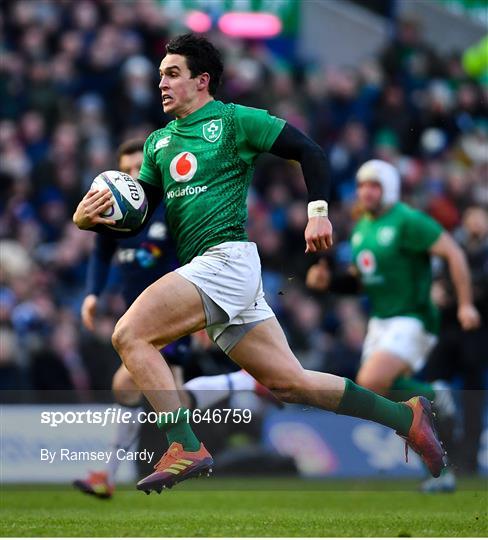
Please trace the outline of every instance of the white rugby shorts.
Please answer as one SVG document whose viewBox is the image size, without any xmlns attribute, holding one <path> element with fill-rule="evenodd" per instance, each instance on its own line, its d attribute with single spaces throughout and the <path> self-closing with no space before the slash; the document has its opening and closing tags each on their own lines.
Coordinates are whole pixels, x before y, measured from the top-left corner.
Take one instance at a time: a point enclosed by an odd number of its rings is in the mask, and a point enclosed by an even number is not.
<svg viewBox="0 0 488 540">
<path fill-rule="evenodd" d="M 419 371 L 424 365 L 430 351 L 435 344 L 437 340 L 436 336 L 425 331 L 424 327 L 421 321 L 413 317 L 401 316 L 383 319 L 372 317 L 369 322 L 362 353 L 361 363 L 364 364 L 367 360 L 374 352 L 383 351 L 389 352 L 400 358 L 411 367 L 414 372 Z"/>
<path fill-rule="evenodd" d="M 265 299 L 262 284 L 260 259 L 255 242 L 226 242 L 210 248 L 202 255 L 195 258 L 175 271 L 196 286 L 201 294 L 207 319 L 207 333 L 226 353 L 254 326 L 259 322 L 275 316 Z"/>
</svg>

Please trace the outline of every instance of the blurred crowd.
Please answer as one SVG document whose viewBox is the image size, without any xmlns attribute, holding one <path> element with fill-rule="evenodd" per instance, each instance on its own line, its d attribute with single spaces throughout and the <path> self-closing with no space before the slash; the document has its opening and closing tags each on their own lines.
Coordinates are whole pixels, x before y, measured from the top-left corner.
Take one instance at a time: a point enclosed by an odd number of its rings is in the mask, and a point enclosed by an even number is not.
<svg viewBox="0 0 488 540">
<path fill-rule="evenodd" d="M 115 319 L 125 310 L 117 291 L 117 275 L 114 271 L 94 336 L 82 331 L 79 310 L 84 297 L 85 273 L 95 234 L 78 230 L 71 222 L 72 213 L 93 179 L 100 171 L 116 168 L 115 148 L 128 137 L 145 136 L 170 120 L 163 113 L 159 94 L 157 69 L 169 37 L 182 31 L 153 0 L 116 1 L 22 0 L 5 4 L 0 23 L 1 40 L 0 89 L 0 239 L 1 261 L 0 290 L 0 389 L 15 390 L 10 399 L 41 399 L 47 389 L 70 392 L 62 398 L 79 401 L 95 399 L 97 390 L 110 388 L 111 375 L 118 362 L 109 339 Z M 335 246 L 329 257 L 338 272 L 350 263 L 349 237 L 355 193 L 354 173 L 362 162 L 375 156 L 392 162 L 401 170 L 404 200 L 430 213 L 459 239 L 471 256 L 477 299 L 486 325 L 488 296 L 487 270 L 488 140 L 487 87 L 464 74 L 460 50 L 442 58 L 423 42 L 420 27 L 412 20 L 405 20 L 377 57 L 366 59 L 359 68 L 314 65 L 309 59 L 279 58 L 265 42 L 230 39 L 218 33 L 209 35 L 223 52 L 227 69 L 218 98 L 269 110 L 307 133 L 329 153 L 332 182 L 331 219 L 335 229 Z M 306 367 L 354 377 L 367 322 L 367 305 L 362 298 L 312 294 L 304 288 L 304 275 L 314 260 L 304 254 L 303 232 L 306 224 L 306 190 L 299 166 L 267 155 L 259 160 L 249 202 L 249 235 L 260 247 L 266 296 L 284 326 L 292 347 Z M 205 353 L 196 342 L 200 373 L 211 374 L 222 369 L 222 359 Z"/>
</svg>

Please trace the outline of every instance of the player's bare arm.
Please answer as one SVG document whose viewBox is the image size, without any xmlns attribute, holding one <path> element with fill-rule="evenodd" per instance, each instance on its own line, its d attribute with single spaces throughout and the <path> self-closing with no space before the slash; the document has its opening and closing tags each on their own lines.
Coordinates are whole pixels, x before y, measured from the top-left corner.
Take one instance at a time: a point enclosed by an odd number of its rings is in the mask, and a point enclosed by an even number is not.
<svg viewBox="0 0 488 540">
<path fill-rule="evenodd" d="M 86 285 L 87 293 L 81 307 L 81 318 L 84 326 L 91 331 L 95 331 L 95 321 L 98 305 L 98 298 L 104 289 L 107 282 L 113 257 L 117 249 L 117 241 L 111 238 L 104 237 L 98 234 L 95 240 L 94 247 L 88 262 Z"/>
<path fill-rule="evenodd" d="M 305 253 L 313 253 L 325 251 L 333 245 L 332 232 L 332 225 L 328 218 L 328 206 L 327 201 L 330 189 L 327 158 L 322 148 L 298 130 L 286 123 L 269 152 L 282 158 L 295 160 L 300 163 L 307 187 L 309 199 L 308 210 L 308 222 L 304 233 L 306 246 Z"/>
<path fill-rule="evenodd" d="M 473 302 L 470 272 L 464 253 L 448 233 L 443 232 L 436 242 L 432 246 L 430 250 L 431 254 L 444 258 L 449 266 L 449 271 L 456 291 L 458 306 L 457 316 L 461 325 L 464 330 L 473 330 L 479 327 L 480 323 L 480 316 Z"/>
<path fill-rule="evenodd" d="M 95 320 L 96 312 L 97 308 L 98 298 L 95 294 L 90 294 L 85 297 L 81 309 L 81 316 L 83 324 L 88 330 L 93 331 L 95 330 Z"/>
</svg>

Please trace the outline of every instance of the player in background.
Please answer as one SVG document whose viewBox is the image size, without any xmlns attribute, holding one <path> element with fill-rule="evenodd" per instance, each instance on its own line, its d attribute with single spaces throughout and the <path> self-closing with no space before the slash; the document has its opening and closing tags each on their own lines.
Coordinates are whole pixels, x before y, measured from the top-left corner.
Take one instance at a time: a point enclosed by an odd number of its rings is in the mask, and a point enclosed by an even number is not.
<svg viewBox="0 0 488 540">
<path fill-rule="evenodd" d="M 149 135 L 144 148 L 144 160 L 139 177 L 148 198 L 150 211 L 164 198 L 168 224 L 183 266 L 159 279 L 141 294 L 116 325 L 112 341 L 132 377 L 157 412 L 171 412 L 159 424 L 166 434 L 170 447 L 155 467 L 155 472 L 137 483 L 138 490 L 159 491 L 181 481 L 208 472 L 214 463 L 212 457 L 194 434 L 188 421 L 188 411 L 182 406 L 171 371 L 160 358 L 159 349 L 185 335 L 206 328 L 212 339 L 239 365 L 284 401 L 307 404 L 345 415 L 365 418 L 395 429 L 423 459 L 433 476 L 438 476 L 444 466 L 444 452 L 434 430 L 429 400 L 418 396 L 405 403 L 396 403 L 341 377 L 303 369 L 289 347 L 281 327 L 264 298 L 259 257 L 255 244 L 248 241 L 244 226 L 247 216 L 246 198 L 256 158 L 266 152 L 300 162 L 309 194 L 308 221 L 304 234 L 307 254 L 324 251 L 332 246 L 332 226 L 328 218 L 327 203 L 329 184 L 326 156 L 321 148 L 288 123 L 261 110 L 218 101 L 214 99 L 223 70 L 220 54 L 207 39 L 188 34 L 173 39 L 166 45 L 166 55 L 159 65 L 161 97 L 164 111 L 177 119 Z M 114 222 L 100 216 L 110 203 L 109 189 L 93 195 L 87 194 L 80 203 L 85 212 L 73 219 L 80 228 L 112 234 L 105 226 Z"/>
<path fill-rule="evenodd" d="M 94 331 L 99 298 L 107 283 L 112 262 L 116 262 L 119 268 L 121 292 L 126 306 L 130 306 L 143 290 L 163 275 L 178 267 L 175 246 L 168 233 L 163 204 L 158 206 L 145 226 L 136 236 L 120 239 L 96 234 L 95 245 L 89 261 L 86 286 L 87 294 L 82 304 L 81 315 L 83 324 L 89 331 Z M 170 365 L 177 387 L 181 389 L 180 396 L 185 405 L 204 410 L 227 398 L 233 391 L 252 391 L 267 399 L 265 389 L 247 373 L 240 371 L 221 375 L 196 378 L 184 384 L 183 369 L 191 359 L 190 338 L 185 337 L 164 348 L 162 352 Z M 112 457 L 104 471 L 94 471 L 88 474 L 87 478 L 74 480 L 74 486 L 84 492 L 102 498 L 110 498 L 114 493 L 116 473 L 121 462 L 115 457 L 118 448 L 128 450 L 136 443 L 140 430 L 140 422 L 117 424 L 114 438 Z M 127 369 L 122 364 L 113 377 L 112 390 L 118 406 L 132 413 L 134 419 L 143 409 L 141 403 L 142 395 Z M 144 139 L 132 139 L 123 143 L 117 151 L 118 169 L 134 177 L 138 178 L 143 159 Z"/>
<path fill-rule="evenodd" d="M 434 220 L 422 212 L 400 202 L 400 178 L 397 170 L 389 163 L 379 160 L 370 160 L 362 165 L 357 172 L 357 192 L 358 204 L 362 214 L 352 231 L 351 240 L 353 264 L 348 274 L 333 276 L 324 258 L 309 269 L 306 281 L 308 287 L 320 291 L 329 290 L 346 293 L 358 293 L 362 287 L 370 302 L 371 313 L 356 382 L 362 386 L 396 401 L 404 401 L 419 394 L 433 401 L 439 416 L 453 416 L 455 411 L 452 397 L 446 385 L 438 382 L 432 384 L 414 378 L 414 374 L 422 369 L 429 353 L 435 344 L 439 328 L 439 313 L 430 296 L 432 282 L 431 257 L 438 256 L 446 261 L 455 287 L 458 303 L 457 317 L 464 331 L 476 330 L 480 323 L 479 313 L 473 304 L 470 274 L 466 259 L 461 249 L 447 232 Z M 455 489 L 455 476 L 447 470 L 440 478 L 428 483 L 430 490 L 451 491 Z"/>
<path fill-rule="evenodd" d="M 457 433 L 458 440 L 463 442 L 454 450 L 458 450 L 455 460 L 456 466 L 465 474 L 476 474 L 478 466 L 482 441 L 484 411 L 486 400 L 486 387 L 484 375 L 488 365 L 488 211 L 481 206 L 473 206 L 466 209 L 462 217 L 462 222 L 453 235 L 458 244 L 465 254 L 470 270 L 472 279 L 474 302 L 481 316 L 481 324 L 476 330 L 467 332 L 462 329 L 457 317 L 457 309 L 456 296 L 445 263 L 436 269 L 433 291 L 434 300 L 441 310 L 441 327 L 438 340 L 430 354 L 426 365 L 422 371 L 422 376 L 428 380 L 440 379 L 449 380 L 456 379 L 463 412 L 461 426 L 462 435 Z M 430 480 L 425 481 L 426 490 L 431 485 Z"/>
</svg>

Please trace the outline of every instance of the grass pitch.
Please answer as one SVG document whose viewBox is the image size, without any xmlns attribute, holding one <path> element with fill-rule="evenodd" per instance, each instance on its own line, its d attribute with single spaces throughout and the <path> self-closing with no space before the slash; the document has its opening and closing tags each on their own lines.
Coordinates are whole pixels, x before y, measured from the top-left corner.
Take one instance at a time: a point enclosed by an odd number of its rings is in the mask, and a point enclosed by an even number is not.
<svg viewBox="0 0 488 540">
<path fill-rule="evenodd" d="M 101 501 L 64 486 L 3 486 L 0 493 L 0 528 L 2 536 L 82 536 L 97 537 L 142 536 L 173 537 L 212 536 L 216 537 L 287 536 L 304 537 L 343 536 L 386 536 L 390 537 L 427 536 L 447 536 L 482 537 L 488 535 L 488 485 L 486 480 L 464 480 L 456 494 L 428 495 L 418 493 L 414 481 L 329 481 L 213 479 L 187 482 L 159 496 L 154 493 L 148 496 L 128 486 L 117 491 L 113 499 Z"/>
</svg>

